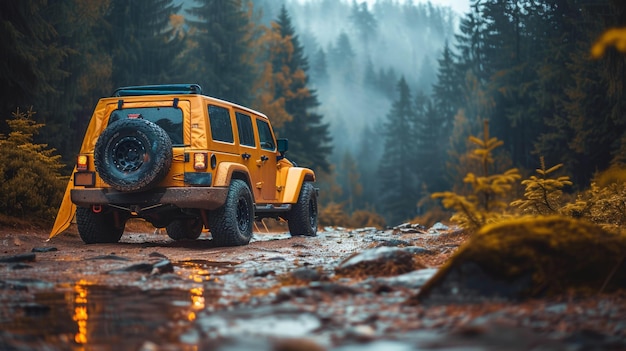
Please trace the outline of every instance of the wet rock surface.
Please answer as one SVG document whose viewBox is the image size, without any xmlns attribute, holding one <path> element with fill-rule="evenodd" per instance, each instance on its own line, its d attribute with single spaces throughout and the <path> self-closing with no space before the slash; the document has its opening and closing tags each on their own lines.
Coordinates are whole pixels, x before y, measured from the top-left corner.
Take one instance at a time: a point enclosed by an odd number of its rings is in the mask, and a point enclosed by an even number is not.
<svg viewBox="0 0 626 351">
<path fill-rule="evenodd" d="M 0 275 L 0 350 L 410 350 L 470 349 L 475 350 L 612 350 L 626 349 L 626 297 L 620 293 L 584 299 L 567 296 L 521 303 L 494 300 L 464 305 L 454 304 L 430 306 L 416 303 L 412 298 L 466 238 L 460 231 L 440 225 L 429 228 L 416 225 L 404 225 L 398 228 L 382 231 L 371 228 L 353 230 L 326 228 L 316 237 L 292 237 L 287 233 L 256 233 L 250 245 L 239 247 L 215 247 L 206 232 L 196 241 L 171 241 L 164 232 L 151 230 L 126 232 L 118 244 L 84 245 L 73 229 L 48 241 L 45 232 L 0 231 Z M 31 267 L 18 270 L 17 264 Z"/>
</svg>

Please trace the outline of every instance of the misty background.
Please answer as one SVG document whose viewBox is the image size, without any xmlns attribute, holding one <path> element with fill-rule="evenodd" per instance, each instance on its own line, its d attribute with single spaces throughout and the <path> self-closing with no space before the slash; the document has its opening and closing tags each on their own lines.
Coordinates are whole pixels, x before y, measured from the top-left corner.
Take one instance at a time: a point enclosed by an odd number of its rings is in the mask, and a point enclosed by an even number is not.
<svg viewBox="0 0 626 351">
<path fill-rule="evenodd" d="M 525 178 L 542 165 L 563 164 L 558 172 L 572 177 L 571 195 L 590 186 L 597 172 L 626 165 L 626 57 L 608 43 L 600 54 L 591 55 L 591 46 L 610 28 L 626 26 L 626 2 L 619 0 L 472 0 L 467 13 L 457 14 L 447 7 L 414 1 L 244 0 L 27 0 L 0 2 L 0 83 L 5 89 L 0 101 L 1 118 L 0 129 L 0 145 L 7 145 L 6 137 L 24 135 L 57 150 L 69 174 L 96 101 L 120 86 L 148 84 L 201 83 L 204 93 L 256 109 L 270 116 L 277 136 L 290 139 L 289 159 L 315 170 L 320 191 L 320 221 L 321 225 L 382 226 L 409 221 L 431 224 L 433 220 L 451 218 L 431 194 L 449 190 L 473 197 L 466 175 L 477 174 L 484 178 L 515 166 Z M 470 136 L 497 138 L 503 142 L 485 167 L 476 167 L 476 146 L 469 142 Z M 11 121 L 26 112 L 39 126 L 16 131 L 24 121 Z M 519 183 L 501 202 L 506 204 L 525 195 Z M 0 166 L 0 180 L 8 181 L 17 171 Z"/>
</svg>

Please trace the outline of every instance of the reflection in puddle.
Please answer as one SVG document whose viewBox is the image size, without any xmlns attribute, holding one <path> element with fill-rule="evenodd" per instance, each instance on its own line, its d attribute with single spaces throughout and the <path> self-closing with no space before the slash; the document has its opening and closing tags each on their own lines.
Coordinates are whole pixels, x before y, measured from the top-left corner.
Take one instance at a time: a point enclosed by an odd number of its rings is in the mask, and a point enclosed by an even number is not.
<svg viewBox="0 0 626 351">
<path fill-rule="evenodd" d="M 71 287 L 50 292 L 36 292 L 33 296 L 25 296 L 22 301 L 14 299 L 7 301 L 0 295 L 0 302 L 4 308 L 14 310 L 10 317 L 0 320 L 0 349 L 37 349 L 43 344 L 52 350 L 54 345 L 61 349 L 81 350 L 104 349 L 136 350 L 145 343 L 150 342 L 159 345 L 176 345 L 176 349 L 194 350 L 196 345 L 183 345 L 178 337 L 186 332 L 196 317 L 196 313 L 205 308 L 205 289 L 199 286 L 188 290 L 176 289 L 146 290 L 132 287 L 109 287 L 89 284 L 85 281 L 80 281 Z"/>
<path fill-rule="evenodd" d="M 175 265 L 182 269 L 180 273 L 184 275 L 186 279 L 190 279 L 197 283 L 200 283 L 212 281 L 217 282 L 219 281 L 219 276 L 225 275 L 233 272 L 235 264 L 236 266 L 240 262 L 226 262 L 203 260 L 186 260 L 176 263 Z"/>
</svg>

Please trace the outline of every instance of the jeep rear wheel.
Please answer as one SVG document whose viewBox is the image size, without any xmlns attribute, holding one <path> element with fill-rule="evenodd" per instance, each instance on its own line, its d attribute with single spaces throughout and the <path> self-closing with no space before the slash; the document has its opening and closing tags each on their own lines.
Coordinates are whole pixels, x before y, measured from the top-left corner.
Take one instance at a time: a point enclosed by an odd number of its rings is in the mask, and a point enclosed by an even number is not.
<svg viewBox="0 0 626 351">
<path fill-rule="evenodd" d="M 79 234 L 81 238 L 86 244 L 103 243 L 115 243 L 119 241 L 123 233 L 126 220 L 126 217 L 119 215 L 117 219 L 118 225 L 117 227 L 115 213 L 111 210 L 104 209 L 104 211 L 99 213 L 95 213 L 89 208 L 77 207 L 76 212 L 76 220 Z"/>
<path fill-rule="evenodd" d="M 287 216 L 289 230 L 291 235 L 316 236 L 317 232 L 318 219 L 317 194 L 313 184 L 309 182 L 304 182 L 301 187 L 298 201 L 289 212 Z"/>
<path fill-rule="evenodd" d="M 238 179 L 233 179 L 230 185 L 226 201 L 224 205 L 211 213 L 210 220 L 210 231 L 212 235 L 214 243 L 219 246 L 238 246 L 248 244 L 252 237 L 252 229 L 254 217 L 254 211 L 252 195 L 247 183 Z"/>
<path fill-rule="evenodd" d="M 190 219 L 186 219 L 174 220 L 170 224 L 166 226 L 166 231 L 169 237 L 174 240 L 182 240 L 186 239 L 193 240 L 197 239 L 201 234 L 203 226 L 202 220 L 199 218 L 194 218 Z"/>
<path fill-rule="evenodd" d="M 139 119 L 124 119 L 113 122 L 105 129 L 97 140 L 94 152 L 94 158 L 95 168 L 102 180 L 117 190 L 127 192 L 147 190 L 162 180 L 169 170 L 172 162 L 172 143 L 167 133 L 157 125 L 147 120 Z"/>
</svg>

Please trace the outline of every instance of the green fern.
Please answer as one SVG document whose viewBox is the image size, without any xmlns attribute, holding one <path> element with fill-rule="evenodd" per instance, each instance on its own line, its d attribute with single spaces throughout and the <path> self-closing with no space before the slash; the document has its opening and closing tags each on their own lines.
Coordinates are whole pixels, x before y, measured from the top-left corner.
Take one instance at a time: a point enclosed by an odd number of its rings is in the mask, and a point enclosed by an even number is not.
<svg viewBox="0 0 626 351">
<path fill-rule="evenodd" d="M 566 186 L 572 186 L 569 176 L 561 176 L 554 179 L 550 176 L 564 165 L 558 164 L 546 170 L 544 156 L 540 157 L 541 168 L 536 170 L 537 176 L 533 175 L 528 179 L 522 181 L 521 184 L 525 186 L 525 199 L 518 200 L 511 202 L 511 206 L 520 208 L 521 212 L 525 214 L 546 215 L 559 213 L 562 206 L 562 189 Z"/>
</svg>

